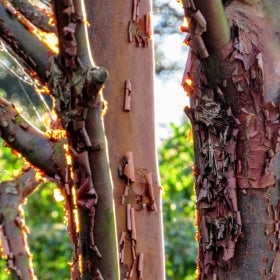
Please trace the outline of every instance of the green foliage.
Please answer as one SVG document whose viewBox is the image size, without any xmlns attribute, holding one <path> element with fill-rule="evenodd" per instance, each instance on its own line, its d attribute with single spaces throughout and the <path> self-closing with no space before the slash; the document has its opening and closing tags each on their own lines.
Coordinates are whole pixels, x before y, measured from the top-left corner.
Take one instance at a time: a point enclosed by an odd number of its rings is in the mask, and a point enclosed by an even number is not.
<svg viewBox="0 0 280 280">
<path fill-rule="evenodd" d="M 0 137 L 0 182 L 3 181 L 8 180 L 12 180 L 17 173 L 18 173 L 21 168 L 23 164 L 23 162 L 22 158 L 17 157 L 13 155 L 11 149 L 7 148 L 3 148 L 4 143 L 2 139 Z"/>
<path fill-rule="evenodd" d="M 35 269 L 35 273 L 38 279 L 51 280 L 56 278 L 60 280 L 69 280 L 70 274 L 69 270 L 70 268 L 68 263 L 71 262 L 72 254 L 72 246 L 71 246 L 65 224 L 63 223 L 64 215 L 62 202 L 59 203 L 55 201 L 53 193 L 56 186 L 53 184 L 47 183 L 49 184 L 42 184 L 39 190 L 34 193 L 28 198 L 28 203 L 24 206 L 25 212 L 26 222 L 29 227 L 30 231 L 28 238 L 30 249 L 33 254 L 33 262 Z"/>
<path fill-rule="evenodd" d="M 165 243 L 166 263 L 166 274 L 167 280 L 190 280 L 195 279 L 197 244 L 195 240 L 195 235 L 196 229 L 194 225 L 195 207 L 195 196 L 193 188 L 193 178 L 192 174 L 193 156 L 193 146 L 189 136 L 191 129 L 190 124 L 187 123 L 179 126 L 172 124 L 171 126 L 173 134 L 169 139 L 165 140 L 159 150 L 159 158 L 161 179 L 164 190 L 163 199 L 163 208 Z"/>
</svg>

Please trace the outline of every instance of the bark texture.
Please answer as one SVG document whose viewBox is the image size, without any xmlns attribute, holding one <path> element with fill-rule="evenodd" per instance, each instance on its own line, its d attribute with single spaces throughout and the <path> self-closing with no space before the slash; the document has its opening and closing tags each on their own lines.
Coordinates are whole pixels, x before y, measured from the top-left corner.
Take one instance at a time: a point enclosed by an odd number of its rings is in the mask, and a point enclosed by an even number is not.
<svg viewBox="0 0 280 280">
<path fill-rule="evenodd" d="M 72 270 L 72 279 L 151 279 L 160 280 L 164 279 L 164 262 L 161 207 L 161 189 L 158 176 L 154 126 L 153 80 L 154 73 L 151 15 L 151 2 L 135 1 L 131 3 L 120 1 L 109 3 L 102 1 L 52 1 L 57 21 L 57 32 L 59 39 L 60 55 L 52 59 L 50 72 L 46 72 L 46 61 L 47 49 L 44 47 L 33 54 L 35 43 L 30 45 L 19 33 L 22 27 L 14 18 L 9 16 L 5 7 L 0 5 L 1 18 L 0 27 L 4 31 L 2 37 L 26 63 L 36 70 L 43 84 L 48 78 L 51 91 L 56 101 L 55 107 L 63 125 L 67 132 L 68 144 L 66 159 L 71 156 L 71 162 L 55 156 L 55 151 L 64 151 L 64 141 L 50 142 L 48 138 L 34 131 L 11 109 L 11 117 L 5 119 L 5 113 L 13 107 L 3 101 L 1 107 L 3 109 L 1 129 L 5 137 L 13 147 L 23 153 L 28 160 L 37 159 L 32 149 L 23 144 L 19 135 L 24 135 L 24 140 L 35 139 L 35 146 L 44 152 L 40 161 L 38 167 L 57 180 L 60 185 L 65 187 L 66 204 L 69 211 L 69 231 L 74 244 L 74 256 Z M 90 42 L 98 65 L 106 66 L 111 74 L 104 92 L 111 108 L 106 117 L 106 136 L 109 146 L 110 166 L 108 162 L 102 115 L 106 104 L 99 93 L 108 74 L 104 69 L 96 67 L 92 59 L 88 43 L 87 27 L 90 23 Z M 117 216 L 120 264 L 118 265 L 114 221 L 114 210 Z M 115 208 L 113 208 L 112 178 L 115 186 L 114 190 Z M 85 9 L 89 17 L 89 22 L 85 19 Z M 79 211 L 79 222 L 75 217 Z M 16 15 L 15 11 L 10 9 L 11 14 Z M 120 265 L 121 273 L 117 270 Z"/>
<path fill-rule="evenodd" d="M 131 279 L 152 279 L 159 280 L 164 279 L 164 260 L 162 232 L 161 199 L 161 191 L 157 168 L 157 161 L 155 145 L 153 81 L 154 72 L 153 63 L 153 44 L 151 33 L 150 15 L 151 11 L 151 1 L 117 1 L 111 2 L 95 1 L 87 6 L 89 25 L 89 36 L 96 64 L 106 67 L 110 74 L 104 89 L 104 97 L 108 102 L 108 108 L 105 118 L 105 128 L 110 160 L 110 166 L 114 183 L 114 195 L 119 243 L 121 271 L 121 279 L 127 279 L 131 273 Z M 129 220 L 135 220 L 135 226 L 136 232 L 130 227 Z"/>
<path fill-rule="evenodd" d="M 31 280 L 36 278 L 33 270 L 31 256 L 27 243 L 27 232 L 28 230 L 25 224 L 22 205 L 29 194 L 35 190 L 39 183 L 35 178 L 35 171 L 30 168 L 22 170 L 22 174 L 13 180 L 0 183 L 1 190 L 0 193 L 0 233 L 1 247 L 2 249 L 1 254 L 7 261 L 7 267 L 11 274 L 11 279 L 20 279 Z"/>
<path fill-rule="evenodd" d="M 57 23 L 57 27 L 60 45 L 60 55 L 52 60 L 50 69 L 49 84 L 52 95 L 55 100 L 55 108 L 63 128 L 67 131 L 68 147 L 68 153 L 72 160 L 68 163 L 66 175 L 62 180 L 65 187 L 66 206 L 68 213 L 68 230 L 74 246 L 73 264 L 71 271 L 71 279 L 118 279 L 119 275 L 115 228 L 115 219 L 114 214 L 112 184 L 108 162 L 104 132 L 102 113 L 104 106 L 101 95 L 101 90 L 108 75 L 107 71 L 103 68 L 99 68 L 93 65 L 90 49 L 87 44 L 86 15 L 83 8 L 84 1 L 71 1 L 57 2 L 53 1 Z"/>
<path fill-rule="evenodd" d="M 277 279 L 279 263 L 278 241 L 279 231 L 279 191 L 277 185 L 279 165 L 279 85 L 278 81 L 279 71 L 279 52 L 278 41 L 275 35 L 277 24 L 268 20 L 266 12 L 277 2 L 247 3 L 240 1 L 231 1 L 226 12 L 231 31 L 231 41 L 213 52 L 214 41 L 207 35 L 209 10 L 205 15 L 206 28 L 203 42 L 207 51 L 209 46 L 208 56 L 202 56 L 196 44 L 191 41 L 191 51 L 182 84 L 192 99 L 192 108 L 185 109 L 192 122 L 195 135 L 195 168 L 199 232 L 199 256 L 198 261 L 199 279 Z M 192 17 L 191 26 L 191 38 L 195 35 L 192 31 L 196 24 Z M 202 8 L 204 4 L 194 0 Z M 211 18 L 208 23 L 213 25 Z M 194 9 L 190 5 L 187 9 Z"/>
<path fill-rule="evenodd" d="M 1 98 L 0 99 L 0 125 L 1 137 L 5 140 L 7 145 L 19 153 L 29 161 L 35 168 L 39 169 L 47 176 L 54 179 L 56 174 L 61 177 L 65 177 L 65 168 L 66 164 L 65 153 L 63 146 L 66 143 L 64 138 L 58 139 L 53 138 L 51 135 L 48 136 L 36 128 L 23 117 L 16 109 L 14 105 Z"/>
<path fill-rule="evenodd" d="M 0 3 L 0 24 L 1 38 L 6 44 L 17 56 L 24 64 L 26 68 L 33 77 L 36 76 L 41 83 L 45 85 L 47 74 L 46 76 L 46 71 L 48 63 L 48 58 L 51 52 L 53 55 L 53 52 L 48 49 L 48 47 L 31 33 L 33 27 L 28 28 L 28 26 L 24 26 L 17 18 L 16 15 L 18 15 L 15 9 L 12 8 L 10 11 L 7 5 L 7 1 L 4 3 L 6 4 Z M 32 25 L 28 20 L 26 24 Z"/>
</svg>

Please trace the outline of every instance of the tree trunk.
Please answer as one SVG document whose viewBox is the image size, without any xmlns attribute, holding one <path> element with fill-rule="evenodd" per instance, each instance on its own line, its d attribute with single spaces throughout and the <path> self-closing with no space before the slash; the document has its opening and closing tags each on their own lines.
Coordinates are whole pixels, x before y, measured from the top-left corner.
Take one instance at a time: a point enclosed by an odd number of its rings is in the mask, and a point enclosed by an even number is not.
<svg viewBox="0 0 280 280">
<path fill-rule="evenodd" d="M 164 279 L 164 262 L 161 207 L 161 189 L 158 176 L 154 129 L 153 79 L 154 73 L 151 15 L 151 1 L 143 2 L 124 3 L 120 0 L 109 4 L 101 1 L 73 1 L 53 1 L 60 51 L 59 55 L 51 60 L 50 71 L 46 71 L 47 61 L 38 59 L 47 54 L 47 47 L 43 46 L 41 51 L 34 50 L 35 45 L 24 39 L 27 32 L 36 30 L 27 17 L 32 21 L 34 11 L 15 1 L 14 8 L 8 1 L 1 5 L 1 27 L 5 32 L 1 36 L 10 47 L 25 62 L 26 66 L 36 72 L 40 81 L 44 86 L 48 77 L 48 87 L 55 100 L 55 109 L 67 134 L 68 144 L 68 153 L 67 158 L 72 157 L 71 161 L 55 156 L 63 153 L 64 143 L 35 132 L 20 117 L 19 124 L 10 104 L 3 102 L 3 115 L 8 107 L 14 117 L 4 121 L 1 125 L 5 137 L 12 147 L 20 151 L 46 174 L 57 180 L 64 189 L 68 214 L 68 228 L 74 244 L 74 254 L 71 279 L 119 279 L 118 262 L 116 250 L 111 172 L 114 185 L 115 213 L 117 217 L 121 274 L 121 279 Z M 104 103 L 99 92 L 107 76 L 105 70 L 95 67 L 87 42 L 87 23 L 84 12 L 84 3 L 90 24 L 91 42 L 97 64 L 106 67 L 110 73 L 110 79 L 106 85 L 105 96 L 110 104 L 106 118 L 106 137 L 108 142 L 110 161 L 109 168 L 103 125 L 102 114 Z M 44 150 L 44 145 L 48 146 L 47 152 L 41 155 L 41 160 L 46 164 L 40 164 L 35 148 L 39 145 Z M 35 140 L 36 144 L 31 147 L 21 139 L 20 134 Z M 18 19 L 27 29 L 22 29 L 23 36 L 17 32 Z M 75 218 L 77 210 L 79 214 L 79 221 Z M 26 17 L 17 12 L 19 8 Z"/>
<path fill-rule="evenodd" d="M 193 124 L 195 139 L 195 168 L 199 232 L 199 253 L 198 262 L 200 279 L 278 279 L 280 262 L 279 239 L 279 202 L 280 198 L 278 182 L 279 162 L 279 63 L 280 59 L 278 34 L 279 28 L 279 18 L 275 11 L 280 7 L 278 1 L 231 1 L 226 9 L 228 23 L 231 28 L 231 40 L 226 40 L 221 44 L 223 33 L 215 33 L 215 27 L 221 24 L 220 18 L 214 17 L 220 10 L 220 0 L 210 10 L 205 8 L 210 3 L 197 0 L 192 3 L 184 1 L 185 14 L 190 18 L 191 48 L 191 57 L 187 64 L 183 84 L 192 101 L 192 108 L 185 109 Z M 218 38 L 217 45 L 210 35 L 213 31 Z M 206 27 L 198 34 L 201 24 L 205 19 Z M 198 20 L 198 7 L 201 11 L 203 20 Z"/>
<path fill-rule="evenodd" d="M 162 230 L 161 201 L 161 189 L 158 175 L 156 151 L 155 145 L 153 80 L 154 74 L 153 51 L 153 43 L 148 25 L 145 31 L 144 18 L 149 24 L 149 17 L 151 10 L 151 1 L 134 1 L 139 7 L 139 13 L 138 17 L 132 2 L 116 1 L 112 2 L 92 1 L 87 7 L 90 24 L 90 40 L 95 60 L 98 65 L 103 66 L 109 71 L 109 77 L 104 90 L 104 97 L 108 102 L 108 108 L 105 118 L 105 128 L 108 145 L 110 164 L 114 186 L 114 195 L 116 214 L 118 238 L 121 238 L 122 232 L 126 232 L 125 243 L 120 244 L 120 254 L 125 254 L 121 266 L 121 279 L 124 279 L 125 275 L 130 272 L 134 263 L 135 269 L 132 279 L 154 279 L 159 280 L 164 279 L 164 260 Z M 118 173 L 118 166 L 123 164 L 124 155 L 133 157 L 135 179 L 125 175 L 120 177 Z M 137 236 L 135 242 L 130 230 L 127 230 L 126 222 L 127 218 L 126 210 L 129 206 L 135 209 L 135 217 Z M 142 272 L 138 271 L 137 264 L 143 256 L 144 266 Z M 129 194 L 122 198 L 125 192 L 125 185 L 128 185 Z M 136 250 L 137 259 L 131 254 L 131 250 Z M 151 171 L 152 177 L 151 182 L 147 182 L 149 175 Z M 127 103 L 132 102 L 125 109 L 125 94 Z M 128 92 L 129 84 L 131 80 L 131 92 Z M 152 187 L 154 198 L 151 194 L 150 188 Z M 129 25 L 132 30 L 129 34 Z M 133 42 L 129 42 L 132 37 Z"/>
</svg>

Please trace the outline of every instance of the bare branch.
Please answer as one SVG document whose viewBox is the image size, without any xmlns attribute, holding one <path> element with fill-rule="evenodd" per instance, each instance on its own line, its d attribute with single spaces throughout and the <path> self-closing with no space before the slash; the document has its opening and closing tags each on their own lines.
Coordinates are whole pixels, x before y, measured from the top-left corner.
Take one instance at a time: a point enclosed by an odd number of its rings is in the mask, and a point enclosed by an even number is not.
<svg viewBox="0 0 280 280">
<path fill-rule="evenodd" d="M 1 136 L 11 148 L 17 151 L 33 165 L 38 168 L 47 175 L 54 178 L 56 174 L 63 178 L 65 173 L 65 166 L 66 166 L 63 146 L 65 143 L 64 139 L 59 140 L 51 139 L 32 125 L 19 114 L 13 105 L 2 98 L 0 98 L 0 126 Z"/>
<path fill-rule="evenodd" d="M 2 2 L 0 2 L 0 37 L 15 53 L 23 62 L 25 67 L 31 72 L 37 74 L 41 82 L 44 83 L 46 82 L 46 71 L 48 63 L 48 57 L 50 53 L 49 49 L 41 42 L 30 32 L 15 18 L 8 12 Z"/>
<path fill-rule="evenodd" d="M 16 0 L 10 0 L 11 4 L 31 22 L 36 26 L 42 30 L 46 32 L 55 32 L 55 27 L 51 22 L 51 16 L 52 16 L 51 12 L 46 10 L 40 9 L 32 4 L 32 3 L 28 1 Z"/>
<path fill-rule="evenodd" d="M 21 206 L 28 195 L 35 190 L 39 183 L 35 178 L 35 171 L 30 168 L 27 170 L 22 170 L 22 173 L 16 178 L 14 180 L 2 182 L 0 185 L 0 231 L 2 251 L 7 260 L 7 267 L 11 272 L 12 279 L 21 279 L 30 280 L 35 279 L 35 277 L 31 261 L 31 257 L 27 243 L 27 229 L 24 220 L 24 215 Z"/>
<path fill-rule="evenodd" d="M 221 0 L 194 0 L 193 2 L 195 6 L 190 8 L 195 11 L 200 11 L 206 21 L 206 31 L 203 35 L 204 42 L 208 51 L 210 52 L 214 52 L 221 49 L 223 47 L 230 41 L 230 29 L 222 2 Z M 187 6 L 184 10 L 186 11 Z M 183 2 L 188 2 L 187 0 Z"/>
</svg>

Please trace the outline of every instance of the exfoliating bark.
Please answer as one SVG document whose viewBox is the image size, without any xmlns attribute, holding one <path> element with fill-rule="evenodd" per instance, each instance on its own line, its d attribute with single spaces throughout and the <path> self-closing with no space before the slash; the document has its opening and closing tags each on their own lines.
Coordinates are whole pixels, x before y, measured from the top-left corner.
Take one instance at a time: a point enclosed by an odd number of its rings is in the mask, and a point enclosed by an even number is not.
<svg viewBox="0 0 280 280">
<path fill-rule="evenodd" d="M 97 64 L 106 67 L 110 74 L 104 89 L 104 97 L 108 102 L 108 109 L 104 118 L 106 137 L 108 141 L 108 149 L 114 187 L 114 196 L 120 259 L 121 279 L 153 279 L 160 280 L 165 278 L 162 214 L 161 199 L 162 188 L 158 174 L 155 139 L 154 70 L 153 37 L 149 26 L 149 19 L 152 9 L 152 1 L 116 1 L 110 2 L 100 0 L 86 3 L 90 25 L 89 29 L 90 41 L 95 59 Z M 135 221 L 135 230 L 132 230 L 133 216 Z"/>
<path fill-rule="evenodd" d="M 279 107 L 276 78 L 277 73 L 271 62 L 280 57 L 274 48 L 275 41 L 273 27 L 265 17 L 261 9 L 235 1 L 231 2 L 226 11 L 232 37 L 222 45 L 219 37 L 217 46 L 211 35 L 215 30 L 215 24 L 219 23 L 220 17 L 210 18 L 218 12 L 206 11 L 207 4 L 200 1 L 184 1 L 185 13 L 189 20 L 190 43 L 191 48 L 182 83 L 191 98 L 191 108 L 184 109 L 192 121 L 195 138 L 195 163 L 194 174 L 196 178 L 195 186 L 197 195 L 199 255 L 198 259 L 199 279 L 243 279 L 255 277 L 273 277 L 277 276 L 278 224 L 278 204 L 279 192 L 276 186 L 276 174 L 279 149 Z M 206 26 L 200 34 L 196 34 L 200 23 L 193 15 L 198 13 L 197 6 L 202 8 Z M 215 9 L 220 10 L 220 2 Z M 221 34 L 217 32 L 215 38 Z M 197 35 L 201 36 L 198 42 Z"/>
<path fill-rule="evenodd" d="M 29 167 L 23 169 L 20 175 L 12 180 L 3 182 L 0 183 L 0 238 L 2 251 L 1 252 L 2 257 L 6 257 L 7 267 L 11 274 L 12 279 L 18 279 L 31 280 L 36 279 L 32 265 L 31 254 L 30 254 L 27 242 L 27 234 L 28 230 L 24 220 L 24 215 L 22 207 L 28 195 L 33 192 L 39 183 L 35 178 L 35 171 Z"/>
<path fill-rule="evenodd" d="M 66 150 L 71 159 L 68 163 L 66 175 L 64 180 L 65 184 L 66 207 L 68 215 L 68 230 L 74 245 L 73 262 L 71 272 L 71 279 L 118 279 L 118 269 L 112 189 L 112 185 L 108 163 L 102 117 L 104 105 L 101 94 L 101 90 L 108 75 L 107 71 L 94 65 L 89 48 L 87 44 L 86 16 L 83 12 L 83 1 L 65 1 L 61 2 L 53 1 L 59 39 L 60 54 L 51 61 L 49 80 L 49 86 L 55 103 L 54 107 L 62 126 L 67 131 L 68 146 Z"/>
</svg>

